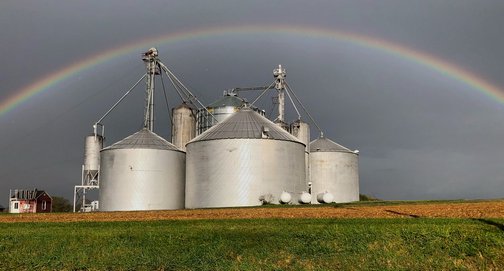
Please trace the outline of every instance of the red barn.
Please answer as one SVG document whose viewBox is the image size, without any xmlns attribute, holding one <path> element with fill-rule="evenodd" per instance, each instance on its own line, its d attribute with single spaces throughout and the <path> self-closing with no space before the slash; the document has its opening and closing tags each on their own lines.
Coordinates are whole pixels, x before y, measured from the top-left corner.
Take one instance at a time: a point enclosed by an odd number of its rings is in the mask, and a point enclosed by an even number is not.
<svg viewBox="0 0 504 271">
<path fill-rule="evenodd" d="M 10 196 L 9 213 L 46 213 L 52 211 L 52 198 L 44 191 L 35 189 L 33 190 L 20 190 L 16 189 L 13 194 L 11 190 Z"/>
</svg>

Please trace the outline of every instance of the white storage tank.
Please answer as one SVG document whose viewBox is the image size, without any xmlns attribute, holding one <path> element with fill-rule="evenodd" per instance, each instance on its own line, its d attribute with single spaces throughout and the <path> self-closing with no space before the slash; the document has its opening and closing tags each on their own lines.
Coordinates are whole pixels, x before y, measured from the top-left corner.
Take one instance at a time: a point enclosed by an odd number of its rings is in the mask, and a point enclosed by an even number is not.
<svg viewBox="0 0 504 271">
<path fill-rule="evenodd" d="M 320 137 L 310 143 L 310 180 L 312 184 L 312 203 L 327 203 L 328 199 L 333 199 L 334 202 L 339 203 L 359 201 L 359 184 L 358 161 L 358 153 L 342 146 L 324 137 Z"/>
<path fill-rule="evenodd" d="M 106 148 L 101 151 L 101 178 L 99 199 L 101 211 L 159 210 L 170 209 L 184 209 L 185 153 L 161 137 L 145 128 L 138 132 Z"/>
<path fill-rule="evenodd" d="M 243 108 L 226 119 L 192 140 L 186 145 L 187 151 L 186 186 L 186 208 L 228 207 L 241 206 L 254 206 L 261 205 L 265 198 L 269 202 L 279 204 L 281 196 L 288 192 L 294 198 L 288 201 L 296 204 L 302 191 L 306 191 L 305 172 L 305 145 L 296 138 L 256 112 L 248 108 Z"/>
<path fill-rule="evenodd" d="M 103 147 L 103 137 L 100 135 L 91 134 L 86 137 L 85 142 L 85 149 L 83 170 L 82 175 L 83 173 L 83 182 L 85 179 L 85 185 L 99 185 L 100 158 L 100 152 Z"/>
<path fill-rule="evenodd" d="M 85 142 L 84 166 L 84 171 L 98 171 L 100 167 L 100 151 L 103 146 L 103 138 L 101 135 L 97 135 L 91 134 L 86 137 Z"/>
</svg>

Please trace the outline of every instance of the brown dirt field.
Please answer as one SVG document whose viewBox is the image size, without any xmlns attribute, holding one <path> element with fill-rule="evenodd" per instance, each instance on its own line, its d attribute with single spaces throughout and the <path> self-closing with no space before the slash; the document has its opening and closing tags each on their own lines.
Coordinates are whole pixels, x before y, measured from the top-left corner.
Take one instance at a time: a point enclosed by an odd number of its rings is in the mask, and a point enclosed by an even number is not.
<svg viewBox="0 0 504 271">
<path fill-rule="evenodd" d="M 370 206 L 349 205 L 337 206 L 331 205 L 325 206 L 299 207 L 285 208 L 281 207 L 277 208 L 272 207 L 205 209 L 158 211 L 116 212 L 76 213 L 21 214 L 10 214 L 0 215 L 0 223 L 19 222 L 71 222 L 94 221 L 137 221 L 170 220 L 211 219 L 241 219 L 264 218 L 401 218 L 415 218 L 419 217 L 426 218 L 504 218 L 504 200 L 497 200 L 493 201 L 444 203 L 426 203 L 404 204 L 391 203 L 390 205 Z"/>
</svg>

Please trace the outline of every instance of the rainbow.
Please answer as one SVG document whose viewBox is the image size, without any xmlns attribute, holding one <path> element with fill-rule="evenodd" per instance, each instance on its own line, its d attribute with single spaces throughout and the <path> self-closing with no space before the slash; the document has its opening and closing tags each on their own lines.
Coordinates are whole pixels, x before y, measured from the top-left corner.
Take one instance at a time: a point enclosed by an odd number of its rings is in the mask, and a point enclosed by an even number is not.
<svg viewBox="0 0 504 271">
<path fill-rule="evenodd" d="M 172 33 L 131 43 L 92 55 L 41 78 L 19 90 L 15 94 L 0 102 L 0 117 L 11 111 L 36 95 L 55 86 L 73 76 L 99 65 L 128 54 L 141 51 L 154 46 L 193 40 L 218 36 L 241 35 L 282 34 L 286 34 L 314 39 L 326 39 L 349 43 L 353 45 L 380 51 L 425 67 L 438 73 L 467 85 L 500 103 L 504 105 L 504 91 L 497 86 L 466 70 L 440 58 L 382 39 L 354 33 L 328 29 L 299 26 L 277 26 L 254 25 L 250 26 L 216 27 L 203 28 L 181 32 Z"/>
</svg>

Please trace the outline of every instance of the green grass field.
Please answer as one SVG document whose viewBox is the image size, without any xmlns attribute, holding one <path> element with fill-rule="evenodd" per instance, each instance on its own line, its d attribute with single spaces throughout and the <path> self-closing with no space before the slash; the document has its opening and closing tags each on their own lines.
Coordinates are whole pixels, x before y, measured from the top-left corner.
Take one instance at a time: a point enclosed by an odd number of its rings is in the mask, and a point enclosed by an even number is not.
<svg viewBox="0 0 504 271">
<path fill-rule="evenodd" d="M 139 222 L 91 222 L 69 223 L 0 223 L 0 270 L 6 270 L 444 270 L 501 270 L 504 266 L 504 219 L 481 220 L 461 219 L 405 219 L 265 219 L 243 220 L 202 220 Z"/>
</svg>

